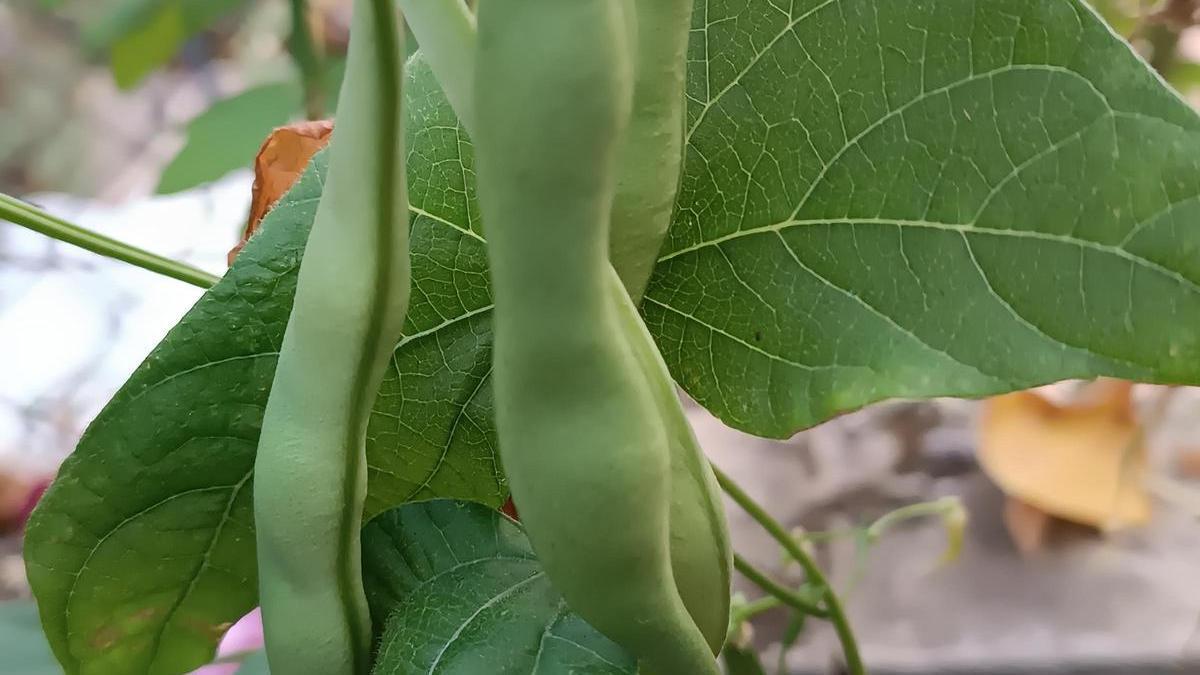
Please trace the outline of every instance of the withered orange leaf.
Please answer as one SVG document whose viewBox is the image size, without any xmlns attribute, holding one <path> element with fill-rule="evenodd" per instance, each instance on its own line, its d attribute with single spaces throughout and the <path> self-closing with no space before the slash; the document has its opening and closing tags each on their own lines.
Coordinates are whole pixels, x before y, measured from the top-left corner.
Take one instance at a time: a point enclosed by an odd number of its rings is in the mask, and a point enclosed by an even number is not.
<svg viewBox="0 0 1200 675">
<path fill-rule="evenodd" d="M 252 190 L 252 200 L 249 218 L 240 241 L 228 254 L 228 261 L 230 265 L 246 242 L 253 234 L 265 216 L 275 204 L 297 181 L 313 155 L 328 144 L 333 128 L 333 120 L 324 120 L 297 123 L 277 128 L 271 132 L 258 151 L 254 165 L 255 177 Z"/>
</svg>

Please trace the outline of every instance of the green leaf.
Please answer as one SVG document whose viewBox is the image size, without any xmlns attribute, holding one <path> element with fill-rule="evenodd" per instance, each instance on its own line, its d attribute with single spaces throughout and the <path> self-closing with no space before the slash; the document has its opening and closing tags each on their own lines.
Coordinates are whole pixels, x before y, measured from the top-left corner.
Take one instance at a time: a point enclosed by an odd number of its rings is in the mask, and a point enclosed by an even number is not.
<svg viewBox="0 0 1200 675">
<path fill-rule="evenodd" d="M 251 166 L 257 151 L 271 131 L 299 116 L 302 111 L 303 91 L 299 80 L 260 85 L 216 103 L 189 123 L 185 145 L 164 170 L 157 188 L 159 195 L 180 192 L 216 180 L 234 170 Z M 345 60 L 340 58 L 325 60 L 329 112 L 336 111 L 337 97 L 344 74 Z"/>
<path fill-rule="evenodd" d="M 51 647 L 69 674 L 179 673 L 209 662 L 221 633 L 256 604 L 256 570 L 250 487 L 256 442 L 280 343 L 291 306 L 303 246 L 320 194 L 326 158 L 319 154 L 303 177 L 267 218 L 226 275 L 174 327 L 92 423 L 29 522 L 25 551 L 27 568 Z M 448 224 L 470 220 L 456 125 L 426 64 L 413 60 L 406 83 L 414 291 L 405 335 L 377 400 L 367 439 L 370 487 L 367 516 L 408 500 L 441 497 L 472 499 L 498 507 L 505 494 L 494 452 L 490 390 L 485 385 L 490 368 L 485 255 L 478 233 Z"/>
<path fill-rule="evenodd" d="M 1200 215 L 1200 122 L 1079 0 L 801 0 L 787 12 L 764 0 L 699 5 L 693 34 L 688 116 L 689 154 L 676 218 L 643 309 L 675 376 L 693 396 L 728 422 L 756 434 L 782 436 L 842 411 L 892 396 L 981 396 L 1063 378 L 1105 374 L 1157 381 L 1200 383 L 1200 231 L 1188 222 Z M 161 672 L 207 659 L 223 626 L 250 608 L 255 576 L 247 483 L 260 421 L 324 164 L 320 157 L 224 278 L 174 329 L 89 429 L 31 524 L 26 558 L 51 644 L 72 673 L 83 659 L 95 673 Z M 419 57 L 406 88 L 414 291 L 406 330 L 368 430 L 371 514 L 411 500 L 449 497 L 498 504 L 505 492 L 495 452 L 490 381 L 490 296 L 469 143 Z"/>
<path fill-rule="evenodd" d="M 688 93 L 688 154 L 676 216 L 642 307 L 675 377 L 693 397 L 732 427 L 781 438 L 843 412 L 889 397 L 984 396 L 1068 378 L 1104 375 L 1167 383 L 1200 383 L 1200 119 L 1079 0 L 804 0 L 792 3 L 745 0 L 696 5 Z"/>
<path fill-rule="evenodd" d="M 190 37 L 212 25 L 219 18 L 243 5 L 247 0 L 126 0 L 111 11 L 106 20 L 85 29 L 85 42 L 95 49 L 109 49 L 111 68 L 118 86 L 123 89 L 132 88 L 148 74 L 174 57 Z"/>
<path fill-rule="evenodd" d="M 545 576 L 519 525 L 485 506 L 441 500 L 402 506 L 378 516 L 363 531 L 364 581 L 377 631 L 385 626 L 374 673 L 378 675 L 448 672 L 556 675 L 576 672 L 597 675 L 634 675 L 637 671 L 635 660 L 569 610 Z"/>
<path fill-rule="evenodd" d="M 110 55 L 112 73 L 118 86 L 123 89 L 130 89 L 154 69 L 170 60 L 182 45 L 188 34 L 181 5 L 177 3 L 168 3 L 152 14 L 145 22 L 112 43 Z"/>
<path fill-rule="evenodd" d="M 55 675 L 61 672 L 49 648 L 37 617 L 37 607 L 31 602 L 21 601 L 0 602 L 0 654 L 3 654 L 4 671 L 24 675 Z"/>
<path fill-rule="evenodd" d="M 737 645 L 731 644 L 726 646 L 721 655 L 729 675 L 767 675 L 756 652 L 750 646 L 744 647 Z"/>
<path fill-rule="evenodd" d="M 186 144 L 163 172 L 156 192 L 162 194 L 183 191 L 215 180 L 236 169 L 250 166 L 259 147 L 273 129 L 286 123 L 301 109 L 302 92 L 298 83 L 285 82 L 262 85 L 216 103 L 188 124 Z"/>
</svg>

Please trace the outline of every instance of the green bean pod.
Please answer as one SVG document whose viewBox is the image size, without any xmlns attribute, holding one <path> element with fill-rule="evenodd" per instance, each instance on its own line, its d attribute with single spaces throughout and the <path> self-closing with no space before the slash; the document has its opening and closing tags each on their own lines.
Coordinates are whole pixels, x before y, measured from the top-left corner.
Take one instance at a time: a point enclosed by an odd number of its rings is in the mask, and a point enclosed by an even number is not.
<svg viewBox="0 0 1200 675">
<path fill-rule="evenodd" d="M 635 304 L 624 293 L 640 297 L 670 221 L 682 164 L 684 83 L 687 44 L 692 3 L 688 0 L 636 0 L 625 16 L 628 34 L 635 45 L 633 111 L 620 156 L 618 182 L 611 221 L 610 250 L 613 265 L 623 270 L 625 290 L 618 285 L 611 290 L 620 310 L 627 339 L 634 348 L 659 402 L 659 409 L 671 437 L 671 545 L 673 570 L 682 599 L 715 653 L 722 647 L 727 629 L 732 555 L 719 489 L 681 408 L 668 370 L 637 314 Z M 413 31 L 430 39 L 423 49 L 467 132 L 474 132 L 474 61 L 463 57 L 474 53 L 476 40 L 474 20 L 460 0 L 400 0 Z"/>
<path fill-rule="evenodd" d="M 715 655 L 719 653 L 727 637 L 730 607 L 732 551 L 719 485 L 686 417 L 667 366 L 617 274 L 613 271 L 609 276 L 610 291 L 618 308 L 625 336 L 632 348 L 655 398 L 658 413 L 666 428 L 670 447 L 670 545 L 673 576 L 682 601 Z"/>
<path fill-rule="evenodd" d="M 672 451 L 671 544 L 675 580 L 686 607 L 716 654 L 723 646 L 728 628 L 732 552 L 718 484 L 683 412 L 669 371 L 637 312 L 636 303 L 641 298 L 671 221 L 682 168 L 686 55 L 693 2 L 689 0 L 632 0 L 632 11 L 626 26 L 636 45 L 631 122 L 620 154 L 618 181 L 611 222 L 610 247 L 612 261 L 630 298 L 613 294 L 620 307 L 624 327 L 658 401 L 660 413 L 669 430 Z"/>
<path fill-rule="evenodd" d="M 297 289 L 264 417 L 255 468 L 254 497 L 261 601 L 268 659 L 273 672 L 291 675 L 365 675 L 370 669 L 371 628 L 361 577 L 359 533 L 366 486 L 365 436 L 368 417 L 394 345 L 400 336 L 410 290 L 407 193 L 405 182 L 400 89 L 404 53 L 402 32 L 391 0 L 358 0 L 354 5 L 351 39 L 336 128 L 330 143 L 328 173 L 299 273 Z"/>
<path fill-rule="evenodd" d="M 612 262 L 636 305 L 641 299 L 671 221 L 681 173 L 684 141 L 684 89 L 687 66 L 686 58 L 693 0 L 632 0 L 632 20 L 627 23 L 635 44 L 633 111 L 620 156 L 618 185 L 613 208 L 610 245 Z"/>
<path fill-rule="evenodd" d="M 671 445 L 654 392 L 626 332 L 610 279 L 608 244 L 618 157 L 630 112 L 632 77 L 623 3 L 613 0 L 488 0 L 480 6 L 476 88 L 476 161 L 495 301 L 495 390 L 501 457 L 520 516 L 548 576 L 576 613 L 635 655 L 656 675 L 715 675 L 718 671 L 709 645 L 688 612 L 675 585 L 670 546 Z"/>
</svg>

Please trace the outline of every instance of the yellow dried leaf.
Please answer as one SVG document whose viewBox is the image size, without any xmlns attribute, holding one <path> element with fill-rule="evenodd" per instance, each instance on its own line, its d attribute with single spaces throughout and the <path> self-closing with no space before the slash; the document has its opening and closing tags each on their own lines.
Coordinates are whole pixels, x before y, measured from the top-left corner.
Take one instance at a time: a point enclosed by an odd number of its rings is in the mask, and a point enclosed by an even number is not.
<svg viewBox="0 0 1200 675">
<path fill-rule="evenodd" d="M 1140 427 L 1134 416 L 1131 403 L 1131 383 L 1106 379 L 1089 387 L 1090 400 L 1059 406 L 1032 392 L 1018 392 L 988 400 L 982 421 L 979 457 L 984 470 L 1010 496 L 1031 507 L 1060 518 L 1106 530 L 1144 524 L 1149 520 L 1151 507 L 1143 481 L 1146 465 L 1146 452 Z"/>
</svg>

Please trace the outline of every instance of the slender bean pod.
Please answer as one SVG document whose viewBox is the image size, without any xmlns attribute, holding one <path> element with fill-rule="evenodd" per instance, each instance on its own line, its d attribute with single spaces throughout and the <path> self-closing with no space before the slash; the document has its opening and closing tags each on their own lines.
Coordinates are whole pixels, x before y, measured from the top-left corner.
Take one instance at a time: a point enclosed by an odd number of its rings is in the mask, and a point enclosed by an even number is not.
<svg viewBox="0 0 1200 675">
<path fill-rule="evenodd" d="M 640 35 L 649 45 L 639 45 L 635 62 L 634 112 L 619 161 L 621 170 L 633 173 L 619 176 L 610 236 L 610 255 L 625 257 L 627 285 L 639 295 L 668 224 L 681 165 L 684 55 L 691 4 L 685 0 L 636 0 L 636 10 L 625 12 L 627 35 Z M 729 610 L 729 589 L 732 555 L 719 488 L 682 410 L 669 373 L 619 278 L 609 274 L 609 290 L 622 318 L 621 324 L 653 391 L 671 440 L 671 551 L 673 572 L 684 603 L 716 654 L 724 642 Z M 474 64 L 461 57 L 475 52 L 477 39 L 473 18 L 465 18 L 462 0 L 401 0 L 407 18 L 467 133 L 474 133 Z M 631 242 L 618 242 L 623 237 L 633 238 Z M 639 22 L 647 26 L 639 34 Z"/>
<path fill-rule="evenodd" d="M 398 0 L 405 19 L 420 43 L 421 49 L 463 126 L 469 130 L 474 129 L 474 52 L 476 32 L 475 17 L 464 0 Z"/>
<path fill-rule="evenodd" d="M 686 58 L 693 0 L 631 0 L 635 21 L 631 22 L 636 50 L 633 113 L 619 162 L 619 179 L 612 215 L 611 247 L 612 261 L 635 304 L 640 301 L 671 221 L 681 173 L 684 145 L 684 88 L 687 66 Z"/>
<path fill-rule="evenodd" d="M 716 654 L 724 644 L 728 625 L 732 555 L 719 486 L 682 410 L 670 373 L 636 310 L 670 223 L 682 168 L 684 85 L 692 0 L 631 0 L 627 29 L 635 46 L 634 83 L 631 119 L 619 159 L 618 180 L 611 221 L 610 248 L 612 262 L 628 294 L 612 292 L 621 311 L 626 338 L 635 349 L 669 431 L 671 446 L 671 546 L 674 578 L 683 601 Z"/>
<path fill-rule="evenodd" d="M 408 220 L 402 140 L 401 91 L 404 38 L 391 0 L 358 0 L 355 4 L 347 68 L 340 99 L 338 125 L 331 142 L 328 174 L 299 274 L 297 290 L 264 418 L 255 471 L 255 504 L 261 600 L 268 657 L 272 671 L 292 675 L 364 675 L 369 672 L 370 621 L 361 580 L 359 532 L 366 487 L 365 436 L 368 417 L 389 358 L 400 334 L 409 296 Z"/>
<path fill-rule="evenodd" d="M 608 241 L 618 157 L 629 116 L 633 85 L 623 3 L 612 0 L 488 0 L 481 5 L 475 88 L 477 167 L 495 300 L 495 383 L 501 454 L 512 492 L 533 546 L 553 583 L 581 616 L 634 654 L 657 675 L 717 674 L 709 645 L 688 612 L 675 585 L 670 548 L 671 445 L 654 393 L 625 330 L 609 279 Z"/>
<path fill-rule="evenodd" d="M 730 609 L 730 582 L 733 554 L 719 486 L 710 464 L 703 453 L 683 410 L 668 369 L 632 301 L 614 270 L 610 268 L 609 289 L 620 315 L 625 337 L 632 347 L 654 396 L 660 417 L 667 430 L 671 461 L 670 492 L 670 542 L 673 576 L 680 595 L 690 615 L 704 635 L 714 655 L 719 653 L 726 640 Z"/>
</svg>

